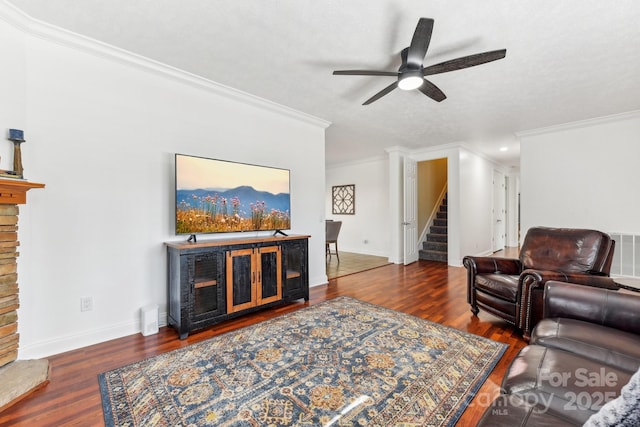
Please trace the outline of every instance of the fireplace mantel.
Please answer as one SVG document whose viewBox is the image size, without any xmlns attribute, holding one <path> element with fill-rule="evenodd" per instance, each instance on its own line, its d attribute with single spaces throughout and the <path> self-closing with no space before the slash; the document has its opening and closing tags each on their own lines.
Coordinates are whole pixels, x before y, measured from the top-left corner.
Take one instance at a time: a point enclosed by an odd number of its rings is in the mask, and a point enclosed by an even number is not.
<svg viewBox="0 0 640 427">
<path fill-rule="evenodd" d="M 17 360 L 19 335 L 17 331 L 17 310 L 19 306 L 17 275 L 18 219 L 19 209 L 17 205 L 26 203 L 26 194 L 28 190 L 35 188 L 43 188 L 44 184 L 31 182 L 20 179 L 0 179 L 0 411 L 18 401 L 48 382 L 49 372 L 48 360 L 31 360 L 21 361 Z"/>
<path fill-rule="evenodd" d="M 45 184 L 31 182 L 17 179 L 0 179 L 0 204 L 7 204 L 14 205 L 26 203 L 26 192 L 33 188 L 43 188 Z"/>
</svg>

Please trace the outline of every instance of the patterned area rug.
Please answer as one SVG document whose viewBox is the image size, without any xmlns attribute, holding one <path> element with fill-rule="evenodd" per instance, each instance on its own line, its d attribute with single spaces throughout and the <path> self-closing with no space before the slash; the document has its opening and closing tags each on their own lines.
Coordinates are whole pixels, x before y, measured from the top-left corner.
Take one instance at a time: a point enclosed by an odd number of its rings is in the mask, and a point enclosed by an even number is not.
<svg viewBox="0 0 640 427">
<path fill-rule="evenodd" d="M 99 375 L 106 426 L 331 426 L 453 426 L 506 349 L 507 345 L 415 317 L 346 297 L 340 297 Z"/>
</svg>

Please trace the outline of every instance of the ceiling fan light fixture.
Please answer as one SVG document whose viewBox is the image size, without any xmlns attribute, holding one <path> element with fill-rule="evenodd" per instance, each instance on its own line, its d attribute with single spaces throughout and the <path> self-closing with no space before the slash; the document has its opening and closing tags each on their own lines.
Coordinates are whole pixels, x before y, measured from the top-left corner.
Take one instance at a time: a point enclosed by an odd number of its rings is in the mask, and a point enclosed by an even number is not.
<svg viewBox="0 0 640 427">
<path fill-rule="evenodd" d="M 411 70 L 403 72 L 400 77 L 398 83 L 398 87 L 403 90 L 410 90 L 419 88 L 423 83 L 424 79 L 420 70 Z"/>
<path fill-rule="evenodd" d="M 424 67 L 424 60 L 430 44 L 434 22 L 432 18 L 420 18 L 414 32 L 410 45 L 400 52 L 401 64 L 397 72 L 372 70 L 337 70 L 332 73 L 336 75 L 377 76 L 389 77 L 394 76 L 398 79 L 375 94 L 364 102 L 363 105 L 368 105 L 398 88 L 405 91 L 417 89 L 424 95 L 437 102 L 443 102 L 447 97 L 434 83 L 425 77 L 437 74 L 459 70 L 483 64 L 505 58 L 506 54 L 506 49 L 490 51 L 464 56 Z"/>
</svg>

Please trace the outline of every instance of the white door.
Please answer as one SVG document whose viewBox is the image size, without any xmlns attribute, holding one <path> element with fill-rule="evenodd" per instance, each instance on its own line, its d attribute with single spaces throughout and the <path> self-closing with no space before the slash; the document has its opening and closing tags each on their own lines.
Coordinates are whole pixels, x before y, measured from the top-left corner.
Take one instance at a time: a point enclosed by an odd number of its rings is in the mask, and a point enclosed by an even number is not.
<svg viewBox="0 0 640 427">
<path fill-rule="evenodd" d="M 417 213 L 417 161 L 405 157 L 404 162 L 404 216 L 403 220 L 404 236 L 404 265 L 412 263 L 418 260 L 419 256 L 418 250 Z"/>
<path fill-rule="evenodd" d="M 493 226 L 493 250 L 494 252 L 505 248 L 506 234 L 506 184 L 505 175 L 498 171 L 494 170 L 493 173 Z"/>
</svg>

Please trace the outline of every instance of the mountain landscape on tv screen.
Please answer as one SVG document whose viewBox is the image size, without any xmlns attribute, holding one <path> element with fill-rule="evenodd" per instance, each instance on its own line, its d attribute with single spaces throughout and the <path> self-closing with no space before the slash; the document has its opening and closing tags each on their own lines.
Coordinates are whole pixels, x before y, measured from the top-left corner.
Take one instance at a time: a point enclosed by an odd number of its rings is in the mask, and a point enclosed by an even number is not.
<svg viewBox="0 0 640 427">
<path fill-rule="evenodd" d="M 183 234 L 261 230 L 290 229 L 290 195 L 286 193 L 273 194 L 269 192 L 259 191 L 248 185 L 222 191 L 210 189 L 180 189 L 176 191 L 176 233 Z"/>
</svg>

